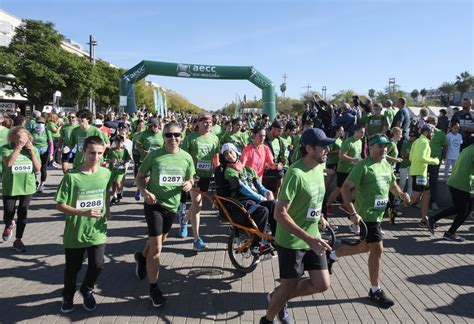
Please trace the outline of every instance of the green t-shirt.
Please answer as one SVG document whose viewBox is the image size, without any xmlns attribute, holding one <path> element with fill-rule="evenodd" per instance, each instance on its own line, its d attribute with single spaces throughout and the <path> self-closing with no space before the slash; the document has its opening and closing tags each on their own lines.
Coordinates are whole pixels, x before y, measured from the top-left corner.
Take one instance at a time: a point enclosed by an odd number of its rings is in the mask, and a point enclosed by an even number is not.
<svg viewBox="0 0 474 324">
<path fill-rule="evenodd" d="M 36 192 L 36 175 L 33 166 L 33 162 L 30 155 L 26 149 L 22 150 L 14 163 L 11 167 L 7 167 L 4 163 L 3 159 L 11 155 L 14 151 L 14 147 L 8 144 L 1 147 L 0 154 L 3 158 L 2 161 L 3 166 L 2 179 L 3 195 L 8 196 L 16 196 L 31 195 Z M 37 150 L 33 150 L 35 156 L 39 159 L 39 155 Z"/>
<path fill-rule="evenodd" d="M 387 117 L 382 115 L 378 116 L 374 115 L 372 115 L 367 118 L 367 136 L 369 137 L 375 134 L 381 133 L 384 127 L 388 127 L 388 119 Z"/>
<path fill-rule="evenodd" d="M 225 132 L 224 128 L 220 125 L 218 124 L 214 124 L 211 129 L 212 134 L 213 133 L 220 138 Z"/>
<path fill-rule="evenodd" d="M 235 180 L 241 182 L 250 187 L 254 192 L 259 193 L 253 182 L 256 178 L 259 182 L 259 178 L 256 172 L 253 168 L 247 166 L 243 168 L 239 173 L 234 169 L 228 166 L 225 170 L 224 176 L 225 180 L 229 181 L 234 178 L 238 178 Z M 236 199 L 250 199 L 238 191 L 232 191 L 232 197 Z"/>
<path fill-rule="evenodd" d="M 442 156 L 442 150 L 443 146 L 447 146 L 448 143 L 447 138 L 444 132 L 436 128 L 435 129 L 434 134 L 430 142 L 431 152 L 431 157 L 435 157 L 441 160 Z"/>
<path fill-rule="evenodd" d="M 8 144 L 7 140 L 8 132 L 9 134 L 9 129 L 5 127 L 0 126 L 1 127 L 3 127 L 0 130 L 0 148 L 3 146 Z M 1 149 L 0 152 L 0 177 L 2 173 L 3 163 L 3 158 L 1 154 Z"/>
<path fill-rule="evenodd" d="M 356 192 L 355 207 L 357 212 L 365 222 L 381 222 L 389 199 L 389 192 L 390 186 L 395 180 L 395 176 L 391 165 L 383 158 L 380 162 L 376 162 L 369 157 L 359 163 L 352 169 L 346 181 L 350 181 L 356 185 Z"/>
<path fill-rule="evenodd" d="M 390 141 L 389 145 L 388 143 L 387 146 L 387 155 L 393 158 L 397 158 L 399 154 L 397 146 L 397 142 L 395 141 Z M 391 161 L 388 161 L 392 166 L 396 164 L 395 163 Z"/>
<path fill-rule="evenodd" d="M 292 139 L 293 150 L 290 155 L 290 162 L 293 163 L 299 159 L 300 158 L 301 158 L 300 146 L 299 141 L 300 143 L 301 133 L 300 133 L 293 136 Z"/>
<path fill-rule="evenodd" d="M 77 168 L 81 166 L 83 162 L 83 149 L 84 143 L 86 138 L 92 136 L 99 136 L 104 142 L 108 144 L 110 143 L 107 135 L 100 131 L 97 127 L 90 126 L 85 130 L 81 127 L 77 127 L 72 131 L 71 136 L 71 148 L 77 145 L 77 151 L 74 158 L 73 165 L 74 168 Z"/>
<path fill-rule="evenodd" d="M 133 133 L 132 138 L 133 144 L 132 153 L 135 157 L 135 155 L 140 155 L 140 153 L 136 147 L 136 144 L 138 139 L 140 135 L 143 131 L 139 131 L 141 132 L 137 132 Z"/>
<path fill-rule="evenodd" d="M 31 132 L 36 126 L 36 119 L 33 117 L 31 117 L 28 121 L 25 126 L 27 130 Z"/>
<path fill-rule="evenodd" d="M 52 139 L 52 135 L 50 131 L 46 129 L 42 132 L 36 132 L 36 130 L 31 130 L 31 135 L 33 136 L 33 140 L 32 144 L 38 149 L 44 149 L 48 148 L 49 144 L 49 141 L 53 140 Z"/>
<path fill-rule="evenodd" d="M 384 116 L 387 117 L 389 125 L 392 125 L 394 118 L 394 117 L 396 113 L 394 109 L 390 108 L 386 108 L 384 112 Z"/>
<path fill-rule="evenodd" d="M 169 153 L 163 147 L 148 154 L 140 165 L 139 172 L 144 175 L 150 174 L 150 180 L 147 185 L 147 190 L 154 194 L 159 205 L 171 211 L 176 212 L 179 206 L 183 182 L 194 176 L 195 172 L 194 163 L 190 154 L 181 149 L 176 153 Z"/>
<path fill-rule="evenodd" d="M 237 132 L 227 132 L 223 134 L 220 140 L 220 144 L 221 146 L 226 143 L 231 143 L 235 145 L 241 154 L 243 149 L 243 148 L 250 143 L 249 136 L 248 132 L 243 132 L 239 131 Z"/>
<path fill-rule="evenodd" d="M 474 193 L 474 144 L 469 145 L 469 146 L 462 150 L 455 163 L 452 173 L 447 181 L 447 185 L 466 192 Z"/>
<path fill-rule="evenodd" d="M 81 210 L 96 209 L 102 210 L 102 217 L 87 217 L 76 215 L 65 215 L 66 221 L 63 238 L 63 243 L 65 248 L 82 248 L 105 243 L 107 232 L 107 220 L 105 216 L 107 200 L 106 195 L 110 186 L 110 179 L 111 173 L 107 168 L 99 167 L 98 172 L 91 174 L 84 173 L 78 169 L 73 170 L 65 174 L 60 184 L 57 192 L 55 196 L 55 201 Z"/>
<path fill-rule="evenodd" d="M 159 131 L 155 133 L 148 129 L 142 131 L 138 137 L 136 141 L 136 143 L 140 144 L 141 145 L 143 150 L 146 151 L 150 152 L 158 149 L 163 147 L 164 143 L 164 141 L 162 131 Z M 142 161 L 145 157 L 146 156 L 141 156 Z"/>
<path fill-rule="evenodd" d="M 353 135 L 342 142 L 340 152 L 343 153 L 352 158 L 361 158 L 362 148 L 362 139 L 356 139 Z M 355 164 L 339 159 L 337 167 L 337 172 L 349 173 Z"/>
<path fill-rule="evenodd" d="M 402 144 L 402 152 L 404 149 L 406 155 L 403 159 L 403 160 L 400 164 L 400 168 L 405 168 L 409 167 L 411 163 L 409 157 L 410 152 L 412 144 L 410 141 L 408 141 L 404 140 L 404 141 Z"/>
<path fill-rule="evenodd" d="M 341 138 L 337 138 L 334 143 L 329 145 L 329 149 L 330 149 L 329 153 L 341 150 L 342 140 Z M 339 160 L 338 152 L 335 154 L 328 154 L 328 157 L 326 163 L 327 165 L 336 164 Z"/>
<path fill-rule="evenodd" d="M 52 138 L 55 139 L 59 138 L 61 134 L 60 133 L 60 127 L 59 130 L 57 124 L 51 121 L 46 124 L 46 129 L 51 132 Z M 53 130 L 53 129 L 57 129 L 57 131 L 55 134 Z"/>
<path fill-rule="evenodd" d="M 282 139 L 284 138 L 274 138 L 272 139 L 268 138 L 271 144 L 274 155 L 274 158 L 276 162 L 281 162 L 281 163 L 285 162 L 286 165 L 286 161 L 283 161 L 282 158 L 284 159 L 286 155 L 286 142 Z M 268 133 L 267 136 L 269 136 Z"/>
<path fill-rule="evenodd" d="M 285 165 L 283 166 L 287 167 L 289 166 L 289 162 L 290 154 L 293 152 L 288 149 L 288 146 L 292 145 L 293 141 L 293 136 L 289 136 L 283 135 L 282 134 L 281 139 L 283 142 L 283 143 L 285 150 L 284 149 Z"/>
<path fill-rule="evenodd" d="M 75 128 L 79 127 L 79 124 L 68 124 L 63 126 L 62 126 L 60 130 L 60 137 L 62 137 L 63 141 L 63 145 L 66 146 L 70 147 L 72 146 L 71 139 L 72 132 Z"/>
<path fill-rule="evenodd" d="M 219 152 L 219 140 L 217 136 L 213 133 L 209 133 L 204 136 L 197 132 L 192 132 L 183 140 L 182 145 L 182 149 L 189 153 L 192 157 L 195 166 L 196 172 L 197 177 L 211 177 L 213 173 L 214 169 L 213 160 L 214 155 Z"/>
<path fill-rule="evenodd" d="M 131 159 L 128 150 L 124 148 L 116 149 L 117 148 L 112 148 L 108 151 L 106 159 L 109 163 L 109 168 L 111 169 L 112 173 L 111 177 L 113 182 L 120 181 L 123 177 L 126 172 L 125 165 Z M 114 163 L 110 162 L 114 159 Z"/>
<path fill-rule="evenodd" d="M 290 206 L 287 212 L 297 225 L 309 234 L 315 237 L 320 237 L 319 228 L 319 222 L 322 215 L 321 210 L 325 192 L 323 169 L 322 163 L 312 169 L 307 168 L 304 164 L 302 160 L 297 160 L 288 170 L 284 177 L 283 182 L 278 199 L 282 201 L 290 201 Z M 288 231 L 279 224 L 277 224 L 276 234 L 275 239 L 278 245 L 292 249 L 308 249 L 309 247 L 304 241 Z"/>
</svg>

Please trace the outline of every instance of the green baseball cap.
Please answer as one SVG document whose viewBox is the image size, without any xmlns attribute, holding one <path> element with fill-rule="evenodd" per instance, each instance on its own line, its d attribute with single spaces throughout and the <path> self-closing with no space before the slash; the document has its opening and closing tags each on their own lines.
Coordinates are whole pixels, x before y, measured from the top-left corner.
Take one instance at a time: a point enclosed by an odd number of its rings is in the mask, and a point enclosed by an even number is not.
<svg viewBox="0 0 474 324">
<path fill-rule="evenodd" d="M 386 136 L 382 135 L 375 135 L 369 139 L 369 145 L 378 144 L 389 144 L 390 142 Z"/>
</svg>

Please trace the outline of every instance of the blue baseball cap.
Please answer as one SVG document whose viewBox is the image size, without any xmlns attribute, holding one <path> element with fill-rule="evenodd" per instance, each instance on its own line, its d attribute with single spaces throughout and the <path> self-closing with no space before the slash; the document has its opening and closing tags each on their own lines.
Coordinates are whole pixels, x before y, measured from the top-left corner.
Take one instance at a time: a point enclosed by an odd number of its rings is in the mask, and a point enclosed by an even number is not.
<svg viewBox="0 0 474 324">
<path fill-rule="evenodd" d="M 317 146 L 327 146 L 335 142 L 335 140 L 336 139 L 327 137 L 323 130 L 322 130 L 318 128 L 309 128 L 304 131 L 301 136 L 300 140 L 300 144 L 304 145 Z"/>
</svg>

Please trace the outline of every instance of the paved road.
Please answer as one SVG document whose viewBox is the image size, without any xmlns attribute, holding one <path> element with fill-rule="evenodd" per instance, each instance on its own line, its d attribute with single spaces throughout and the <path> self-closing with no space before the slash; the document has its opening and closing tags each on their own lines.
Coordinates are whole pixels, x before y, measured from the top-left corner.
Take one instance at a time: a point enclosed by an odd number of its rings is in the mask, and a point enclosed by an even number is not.
<svg viewBox="0 0 474 324">
<path fill-rule="evenodd" d="M 65 316 L 59 312 L 64 266 L 62 242 L 63 215 L 56 211 L 52 198 L 60 179 L 59 171 L 51 169 L 45 193 L 34 196 L 24 240 L 28 250 L 23 254 L 12 251 L 10 242 L 0 244 L 0 322 L 62 323 L 71 321 L 85 323 L 210 323 L 214 322 L 243 323 L 257 323 L 267 307 L 266 294 L 277 285 L 279 274 L 276 259 L 260 264 L 252 274 L 242 276 L 233 269 L 226 252 L 228 228 L 217 220 L 216 213 L 208 206 L 203 214 L 202 233 L 209 246 L 207 251 L 197 254 L 192 249 L 192 239 L 177 239 L 177 224 L 172 228 L 171 237 L 164 247 L 160 285 L 169 300 L 167 307 L 158 310 L 151 307 L 148 298 L 148 285 L 146 281 L 139 281 L 134 274 L 133 252 L 142 248 L 146 237 L 146 229 L 141 206 L 134 201 L 132 189 L 127 191 L 123 203 L 112 208 L 114 219 L 109 224 L 109 238 L 106 250 L 106 263 L 96 288 L 98 304 L 96 312 L 90 313 L 81 307 L 82 298 L 76 293 L 76 311 Z M 385 322 L 474 323 L 474 221 L 471 217 L 458 232 L 468 240 L 463 243 L 453 243 L 442 240 L 442 232 L 451 221 L 441 221 L 439 232 L 432 238 L 427 231 L 418 227 L 417 209 L 406 210 L 395 225 L 384 223 L 383 227 L 386 232 L 384 262 L 381 276 L 382 286 L 397 304 L 389 310 L 380 310 L 369 303 L 366 297 L 369 285 L 367 271 L 367 255 L 343 258 L 335 265 L 330 290 L 315 297 L 298 298 L 289 303 L 296 323 L 345 322 L 381 323 Z M 341 214 L 332 221 L 337 225 L 347 225 L 347 220 Z M 441 207 L 450 203 L 448 192 L 443 188 Z M 347 235 L 346 226 L 340 226 L 340 236 Z M 85 272 L 83 267 L 79 279 L 80 283 Z"/>
</svg>

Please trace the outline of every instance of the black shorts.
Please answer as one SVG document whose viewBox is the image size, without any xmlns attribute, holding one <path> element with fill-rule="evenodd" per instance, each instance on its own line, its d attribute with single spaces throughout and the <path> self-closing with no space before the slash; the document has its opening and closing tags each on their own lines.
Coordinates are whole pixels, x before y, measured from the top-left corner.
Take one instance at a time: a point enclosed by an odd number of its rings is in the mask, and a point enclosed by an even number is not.
<svg viewBox="0 0 474 324">
<path fill-rule="evenodd" d="M 326 169 L 330 169 L 335 170 L 337 169 L 337 163 L 331 163 L 333 164 L 328 164 L 326 165 Z"/>
<path fill-rule="evenodd" d="M 367 234 L 366 239 L 367 243 L 375 243 L 380 242 L 383 240 L 383 236 L 382 232 L 381 223 L 377 222 L 366 222 L 367 230 Z"/>
<path fill-rule="evenodd" d="M 318 270 L 327 270 L 327 261 L 325 253 L 320 256 L 310 249 L 290 249 L 279 246 L 277 247 L 280 277 L 282 279 L 293 279 L 301 277 L 305 271 Z"/>
<path fill-rule="evenodd" d="M 149 237 L 156 237 L 165 234 L 169 233 L 173 223 L 176 213 L 168 210 L 160 206 L 159 204 L 151 205 L 144 203 L 144 212 L 147 224 Z"/>
<path fill-rule="evenodd" d="M 424 179 L 421 179 L 421 176 L 412 176 L 412 190 L 416 192 L 422 192 L 427 191 L 430 189 L 429 186 L 429 181 L 428 177 L 424 177 Z M 417 177 L 418 179 L 418 185 L 417 182 Z M 424 185 L 423 183 L 426 181 L 426 182 Z"/>
<path fill-rule="evenodd" d="M 337 187 L 341 188 L 343 184 L 347 177 L 348 177 L 349 173 L 341 172 L 336 172 L 337 178 L 336 183 Z"/>
<path fill-rule="evenodd" d="M 73 163 L 74 157 L 75 157 L 75 153 L 74 153 L 70 155 L 69 154 L 69 153 L 64 154 L 63 152 L 62 155 L 61 162 L 64 163 Z"/>
<path fill-rule="evenodd" d="M 211 178 L 209 177 L 201 177 L 196 184 L 200 191 L 204 192 L 208 192 L 211 180 Z"/>
</svg>

